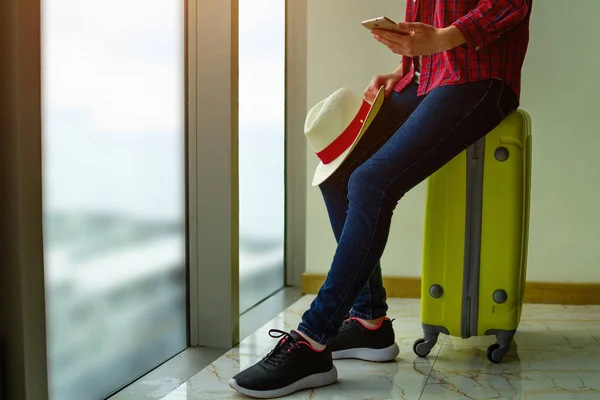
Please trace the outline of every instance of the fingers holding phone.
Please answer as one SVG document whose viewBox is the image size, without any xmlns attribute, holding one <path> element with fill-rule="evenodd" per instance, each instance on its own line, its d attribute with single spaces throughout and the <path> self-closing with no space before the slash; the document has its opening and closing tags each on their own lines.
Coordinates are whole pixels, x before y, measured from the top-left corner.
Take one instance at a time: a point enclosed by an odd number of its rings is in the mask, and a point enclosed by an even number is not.
<svg viewBox="0 0 600 400">
<path fill-rule="evenodd" d="M 386 17 L 380 17 L 362 21 L 361 23 L 363 26 L 371 31 L 385 31 L 400 34 L 407 35 L 411 32 L 403 30 L 399 28 L 397 23 L 390 19 Z"/>
<path fill-rule="evenodd" d="M 401 51 L 407 51 L 406 47 L 408 43 L 407 38 L 414 33 L 411 29 L 412 25 L 405 22 L 397 23 L 386 17 L 381 17 L 363 21 L 362 21 L 361 25 L 370 30 L 374 38 L 381 43 L 397 54 L 405 54 Z"/>
<path fill-rule="evenodd" d="M 375 98 L 380 87 L 384 85 L 384 91 L 385 97 L 388 97 L 402 77 L 402 73 L 398 71 L 388 74 L 374 76 L 365 90 L 364 95 L 365 100 L 372 102 Z M 406 35 L 411 34 L 407 31 L 401 30 L 395 22 L 386 17 L 380 17 L 363 21 L 362 22 L 363 26 L 373 32 L 383 32 L 391 34 L 399 34 Z"/>
</svg>

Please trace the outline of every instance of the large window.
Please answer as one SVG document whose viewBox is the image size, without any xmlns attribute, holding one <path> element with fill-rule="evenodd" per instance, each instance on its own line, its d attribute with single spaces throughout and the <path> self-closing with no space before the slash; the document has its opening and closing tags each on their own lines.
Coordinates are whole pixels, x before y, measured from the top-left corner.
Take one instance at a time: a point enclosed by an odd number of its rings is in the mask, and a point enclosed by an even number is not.
<svg viewBox="0 0 600 400">
<path fill-rule="evenodd" d="M 285 131 L 285 0 L 239 0 L 239 182 L 240 204 L 240 311 L 243 312 L 284 286 L 284 245 L 285 191 L 284 187 Z"/>
<path fill-rule="evenodd" d="M 43 145 L 44 230 L 49 376 L 52 399 L 101 399 L 147 372 L 186 347 L 185 217 L 184 77 L 184 0 L 179 0 L 42 0 Z"/>
</svg>

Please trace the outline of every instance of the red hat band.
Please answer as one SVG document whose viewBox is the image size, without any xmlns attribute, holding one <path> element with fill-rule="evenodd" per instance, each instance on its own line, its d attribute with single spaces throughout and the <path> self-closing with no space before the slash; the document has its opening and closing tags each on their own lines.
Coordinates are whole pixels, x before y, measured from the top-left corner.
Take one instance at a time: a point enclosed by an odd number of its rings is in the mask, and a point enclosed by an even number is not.
<svg viewBox="0 0 600 400">
<path fill-rule="evenodd" d="M 343 154 L 355 141 L 360 131 L 369 112 L 371 105 L 366 101 L 364 99 L 362 105 L 357 114 L 347 128 L 330 144 L 325 148 L 316 154 L 323 164 L 329 164 Z"/>
</svg>

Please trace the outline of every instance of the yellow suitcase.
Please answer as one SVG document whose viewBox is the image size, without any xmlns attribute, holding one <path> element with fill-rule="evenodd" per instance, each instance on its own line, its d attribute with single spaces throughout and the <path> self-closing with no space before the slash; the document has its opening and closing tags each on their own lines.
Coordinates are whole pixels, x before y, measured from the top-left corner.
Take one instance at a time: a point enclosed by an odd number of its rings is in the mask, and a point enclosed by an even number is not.
<svg viewBox="0 0 600 400">
<path fill-rule="evenodd" d="M 529 115 L 522 109 L 512 113 L 492 131 L 431 176 L 428 181 L 423 256 L 421 295 L 421 315 L 424 337 L 414 343 L 413 350 L 418 356 L 426 357 L 437 341 L 439 333 L 464 338 L 486 335 L 496 335 L 497 342 L 488 348 L 487 358 L 496 364 L 505 357 L 520 321 L 526 275 L 529 215 L 531 163 L 531 124 Z"/>
</svg>

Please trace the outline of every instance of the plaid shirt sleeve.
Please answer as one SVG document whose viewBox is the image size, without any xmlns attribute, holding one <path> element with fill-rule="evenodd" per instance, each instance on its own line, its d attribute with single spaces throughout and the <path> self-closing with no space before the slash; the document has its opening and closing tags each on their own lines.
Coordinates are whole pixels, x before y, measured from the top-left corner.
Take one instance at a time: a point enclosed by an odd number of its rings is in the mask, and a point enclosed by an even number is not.
<svg viewBox="0 0 600 400">
<path fill-rule="evenodd" d="M 453 23 L 461 32 L 465 38 L 468 47 L 477 50 L 483 49 L 491 44 L 505 32 L 517 25 L 528 13 L 528 0 L 480 0 L 477 6 L 468 13 Z"/>
</svg>

